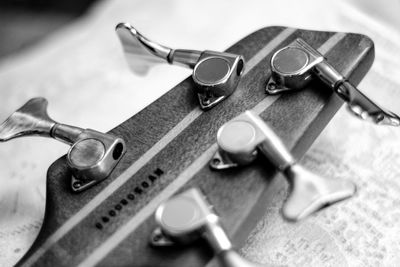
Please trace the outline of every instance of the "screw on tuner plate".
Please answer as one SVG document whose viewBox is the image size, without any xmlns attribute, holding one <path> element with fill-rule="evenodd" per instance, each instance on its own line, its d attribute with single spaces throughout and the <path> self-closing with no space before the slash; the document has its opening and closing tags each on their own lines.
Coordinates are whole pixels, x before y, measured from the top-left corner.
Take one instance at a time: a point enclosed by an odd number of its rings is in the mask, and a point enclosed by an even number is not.
<svg viewBox="0 0 400 267">
<path fill-rule="evenodd" d="M 172 49 L 151 41 L 138 32 L 134 27 L 127 23 L 121 23 L 116 26 L 116 30 L 124 50 L 128 64 L 133 71 L 138 74 L 146 74 L 149 68 L 153 65 L 164 62 L 193 68 L 193 72 L 192 77 L 196 85 L 195 89 L 198 96 L 201 108 L 206 109 L 211 108 L 233 93 L 237 86 L 244 68 L 244 60 L 242 56 L 230 53 L 210 51 L 203 51 L 176 49 Z"/>
<path fill-rule="evenodd" d="M 219 221 L 219 217 L 216 215 L 211 206 L 206 200 L 204 195 L 197 188 L 192 188 L 184 192 L 171 198 L 157 208 L 155 215 L 155 219 L 159 227 L 155 229 L 151 237 L 150 242 L 153 246 L 160 247 L 171 246 L 177 244 L 186 244 L 194 241 L 200 238 L 204 238 L 209 244 L 222 265 L 226 267 L 255 267 L 260 266 L 246 260 L 233 250 L 233 247 L 225 231 Z"/>
<path fill-rule="evenodd" d="M 356 187 L 353 183 L 349 181 L 325 178 L 312 173 L 296 163 L 294 158 L 285 146 L 282 141 L 262 119 L 250 111 L 249 110 L 223 125 L 219 130 L 217 136 L 217 142 L 219 146 L 219 150 L 214 156 L 210 163 L 210 167 L 217 170 L 225 169 L 251 163 L 256 157 L 259 151 L 265 155 L 277 169 L 284 174 L 290 186 L 290 191 L 282 209 L 283 216 L 290 221 L 297 221 L 329 205 L 350 197 L 356 192 Z"/>
<path fill-rule="evenodd" d="M 55 122 L 49 117 L 46 110 L 48 102 L 43 98 L 33 98 L 16 111 L 4 122 L 0 126 L 0 141 L 4 142 L 14 138 L 35 135 L 39 136 L 50 137 L 71 145 L 67 155 L 67 162 L 73 173 L 71 184 L 72 190 L 78 192 L 83 190 L 106 178 L 111 172 L 125 152 L 125 144 L 122 139 L 109 134 L 106 134 L 89 129 L 84 129 Z"/>
<path fill-rule="evenodd" d="M 266 90 L 267 94 L 277 94 L 282 92 L 302 89 L 312 80 L 313 76 L 318 77 L 344 100 L 348 105 L 349 111 L 358 117 L 362 119 L 371 121 L 376 124 L 396 126 L 400 126 L 400 117 L 392 112 L 386 110 L 375 103 L 361 92 L 329 64 L 325 58 L 316 50 L 309 45 L 303 40 L 299 38 L 287 46 L 277 51 L 271 58 L 271 67 L 272 75 L 267 83 Z"/>
</svg>

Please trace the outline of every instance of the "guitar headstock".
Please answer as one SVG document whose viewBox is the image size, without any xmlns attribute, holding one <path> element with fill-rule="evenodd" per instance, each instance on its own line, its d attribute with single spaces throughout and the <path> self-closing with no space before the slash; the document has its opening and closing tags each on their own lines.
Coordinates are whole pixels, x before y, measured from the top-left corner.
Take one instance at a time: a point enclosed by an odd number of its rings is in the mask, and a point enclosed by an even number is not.
<svg viewBox="0 0 400 267">
<path fill-rule="evenodd" d="M 80 193 L 74 193 L 70 186 L 72 173 L 65 157 L 60 158 L 48 169 L 46 213 L 40 235 L 32 247 L 18 264 L 22 266 L 171 266 L 204 266 L 213 258 L 211 250 L 200 241 L 186 246 L 156 247 L 149 245 L 149 239 L 157 225 L 153 215 L 157 207 L 174 195 L 193 187 L 199 188 L 206 196 L 220 218 L 221 223 L 237 248 L 242 245 L 252 228 L 264 212 L 265 203 L 271 200 L 273 195 L 285 193 L 288 188 L 281 178 L 275 179 L 277 175 L 274 167 L 261 157 L 245 167 L 224 171 L 214 171 L 208 164 L 218 149 L 216 141 L 218 129 L 224 124 L 247 110 L 251 110 L 260 116 L 282 140 L 296 159 L 300 158 L 344 102 L 319 81 L 309 82 L 303 90 L 281 95 L 266 95 L 265 88 L 271 73 L 270 61 L 274 52 L 300 38 L 319 51 L 331 64 L 354 84 L 358 84 L 371 66 L 374 58 L 373 42 L 363 35 L 355 34 L 310 31 L 280 27 L 267 27 L 253 33 L 239 41 L 226 51 L 232 54 L 241 55 L 246 63 L 235 92 L 208 111 L 200 109 L 197 97 L 193 92 L 196 85 L 191 77 L 183 81 L 143 110 L 112 130 L 109 134 L 122 138 L 125 142 L 126 151 L 107 179 Z"/>
</svg>

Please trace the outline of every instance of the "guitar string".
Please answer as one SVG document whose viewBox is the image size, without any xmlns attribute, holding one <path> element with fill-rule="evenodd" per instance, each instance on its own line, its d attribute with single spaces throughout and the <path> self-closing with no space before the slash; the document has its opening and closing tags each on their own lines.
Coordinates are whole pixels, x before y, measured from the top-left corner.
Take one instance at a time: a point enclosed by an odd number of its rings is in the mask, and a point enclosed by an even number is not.
<svg viewBox="0 0 400 267">
<path fill-rule="evenodd" d="M 129 235 L 133 232 L 149 217 L 154 213 L 158 206 L 164 202 L 173 195 L 185 184 L 194 177 L 195 174 L 203 168 L 218 149 L 217 143 L 214 143 L 173 181 L 134 216 L 126 224 L 121 227 L 114 233 L 85 259 L 85 260 L 78 265 L 78 267 L 87 267 L 96 265 L 98 263 L 115 248 Z M 327 40 L 318 50 L 320 53 L 325 54 L 343 39 L 347 35 L 344 33 L 337 33 Z M 270 96 L 265 98 L 252 109 L 256 114 L 260 114 L 276 101 L 281 96 L 277 95 L 278 96 Z"/>
<path fill-rule="evenodd" d="M 45 252 L 62 238 L 97 207 L 108 197 L 119 188 L 149 161 L 156 155 L 181 132 L 193 122 L 198 117 L 203 113 L 198 107 L 193 110 L 180 122 L 175 126 L 161 139 L 135 162 L 118 177 L 99 193 L 81 209 L 71 217 L 60 227 L 29 257 L 25 261 L 21 266 L 30 266 L 38 260 Z M 296 31 L 296 29 L 290 28 L 286 28 L 272 40 L 261 50 L 248 61 L 243 76 L 244 76 L 252 69 L 267 55 L 281 43 Z"/>
</svg>

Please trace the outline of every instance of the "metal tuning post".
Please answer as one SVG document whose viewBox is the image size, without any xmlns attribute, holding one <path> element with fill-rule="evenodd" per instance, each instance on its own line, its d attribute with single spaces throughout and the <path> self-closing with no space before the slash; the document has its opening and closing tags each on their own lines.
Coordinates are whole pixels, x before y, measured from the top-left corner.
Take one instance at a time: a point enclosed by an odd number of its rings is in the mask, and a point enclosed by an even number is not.
<svg viewBox="0 0 400 267">
<path fill-rule="evenodd" d="M 276 94 L 287 91 L 302 89 L 312 80 L 313 76 L 317 76 L 347 103 L 350 111 L 359 118 L 372 121 L 373 123 L 383 125 L 400 126 L 400 117 L 397 115 L 379 106 L 361 92 L 329 64 L 325 58 L 315 49 L 308 44 L 303 39 L 298 38 L 287 46 L 277 51 L 271 58 L 271 67 L 272 75 L 267 83 L 266 90 L 267 94 Z"/>
<path fill-rule="evenodd" d="M 221 264 L 226 267 L 255 267 L 260 266 L 246 260 L 233 250 L 233 247 L 225 231 L 221 225 L 217 214 L 213 211 L 211 206 L 206 200 L 205 196 L 197 188 L 192 188 L 184 192 L 171 198 L 157 208 L 155 215 L 155 219 L 159 227 L 155 229 L 150 240 L 151 244 L 155 246 L 170 246 L 176 244 L 187 244 L 199 238 L 204 238 L 210 245 Z"/>
<path fill-rule="evenodd" d="M 151 66 L 160 63 L 164 63 L 175 64 L 188 67 L 193 69 L 192 77 L 196 85 L 195 89 L 198 96 L 201 108 L 206 109 L 211 108 L 233 93 L 237 86 L 244 68 L 244 60 L 242 56 L 223 52 L 174 49 L 161 45 L 150 40 L 137 31 L 134 27 L 127 23 L 121 23 L 116 26 L 116 31 L 125 52 L 126 58 L 131 70 L 138 74 L 146 74 Z"/>
<path fill-rule="evenodd" d="M 122 139 L 109 134 L 102 133 L 89 129 L 83 129 L 76 127 L 58 123 L 51 119 L 46 112 L 48 101 L 43 98 L 33 98 L 16 111 L 4 122 L 0 126 L 0 141 L 3 142 L 19 137 L 36 135 L 37 136 L 50 137 L 71 145 L 67 155 L 67 162 L 73 173 L 71 184 L 73 191 L 79 192 L 106 178 L 111 172 L 125 152 L 125 144 Z"/>
<path fill-rule="evenodd" d="M 219 130 L 217 136 L 217 142 L 219 146 L 219 150 L 209 164 L 211 168 L 218 170 L 249 164 L 256 158 L 258 152 L 262 153 L 269 159 L 276 169 L 284 174 L 289 184 L 289 194 L 282 209 L 283 216 L 288 220 L 295 221 L 302 219 L 311 214 L 329 205 L 348 198 L 355 194 L 356 190 L 356 186 L 351 181 L 331 179 L 319 176 L 313 173 L 296 163 L 294 158 L 285 146 L 282 141 L 262 119 L 250 111 L 249 110 L 223 125 Z"/>
</svg>

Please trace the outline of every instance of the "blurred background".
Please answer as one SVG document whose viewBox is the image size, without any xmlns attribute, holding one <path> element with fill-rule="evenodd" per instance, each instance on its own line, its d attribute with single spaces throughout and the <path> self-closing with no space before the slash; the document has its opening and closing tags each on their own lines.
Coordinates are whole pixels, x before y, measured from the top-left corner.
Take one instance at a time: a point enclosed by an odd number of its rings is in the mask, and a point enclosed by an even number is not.
<svg viewBox="0 0 400 267">
<path fill-rule="evenodd" d="M 55 1 L 57 0 L 4 0 L 0 2 L 0 36 L 2 36 L 0 44 L 0 58 L 16 53 L 29 46 L 38 42 L 43 38 L 66 24 L 83 15 L 87 10 L 96 0 L 69 1 L 65 0 Z"/>
<path fill-rule="evenodd" d="M 306 1 L 286 0 L 275 1 L 271 0 L 205 0 L 201 1 L 187 0 L 158 1 L 154 0 L 120 0 L 116 1 L 74 0 L 1 0 L 0 8 L 0 121 L 6 120 L 8 115 L 32 97 L 43 96 L 49 100 L 49 115 L 60 122 L 101 131 L 107 131 L 121 123 L 152 102 L 190 74 L 190 70 L 181 68 L 161 65 L 151 70 L 147 77 L 136 76 L 129 71 L 114 30 L 115 25 L 120 22 L 130 22 L 149 38 L 175 48 L 223 50 L 250 33 L 263 27 L 277 25 L 305 29 L 362 33 L 372 38 L 376 47 L 376 57 L 373 67 L 360 85 L 361 90 L 387 108 L 400 114 L 400 59 L 400 0 L 388 0 L 383 3 L 374 0 Z M 31 137 L 13 140 L 0 145 L 0 266 L 12 266 L 28 249 L 37 235 L 43 220 L 46 190 L 45 185 L 47 167 L 69 149 L 65 145 L 49 139 Z M 314 157 L 323 157 L 343 162 L 356 173 L 380 174 L 377 180 L 400 174 L 397 162 L 400 156 L 396 149 L 400 144 L 400 130 L 376 127 L 349 116 L 345 109 L 341 109 L 304 158 L 305 163 Z M 322 266 L 317 258 L 305 252 L 282 261 L 274 257 L 283 251 L 270 235 L 266 234 L 250 240 L 242 252 L 257 261 L 302 266 L 294 260 L 309 255 L 303 266 Z M 400 244 L 388 236 L 380 241 L 385 247 L 385 258 L 376 265 L 374 260 L 365 264 L 365 258 L 337 245 L 336 249 L 344 263 L 350 266 L 393 266 L 400 262 Z M 281 221 L 275 209 L 267 212 L 266 222 L 257 229 L 265 233 L 280 233 L 279 240 L 292 239 L 293 227 Z M 385 236 L 397 229 L 379 225 Z M 309 221 L 304 223 L 302 234 L 307 235 L 310 226 Z M 399 205 L 391 205 L 391 212 L 400 215 Z M 325 243 L 334 246 L 339 243 L 328 238 Z M 350 219 L 343 215 L 340 219 L 350 226 Z M 361 240 L 353 244 L 355 248 L 364 246 Z M 400 193 L 391 197 L 398 198 Z"/>
</svg>

